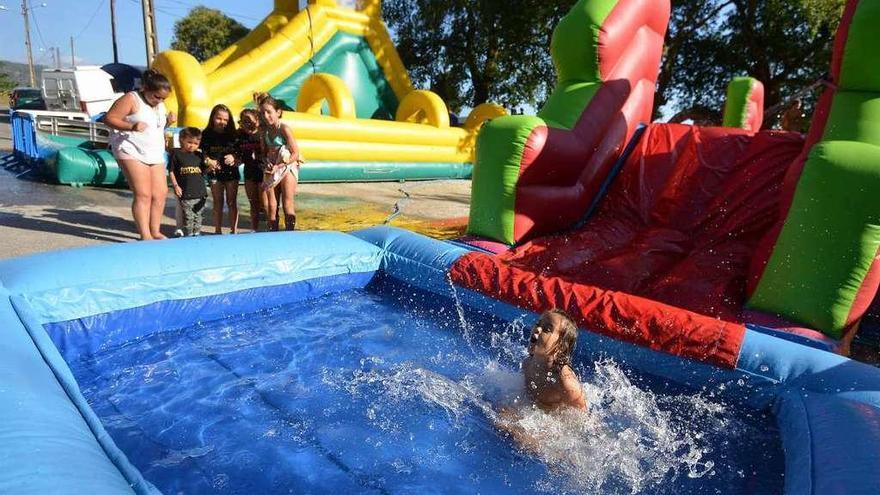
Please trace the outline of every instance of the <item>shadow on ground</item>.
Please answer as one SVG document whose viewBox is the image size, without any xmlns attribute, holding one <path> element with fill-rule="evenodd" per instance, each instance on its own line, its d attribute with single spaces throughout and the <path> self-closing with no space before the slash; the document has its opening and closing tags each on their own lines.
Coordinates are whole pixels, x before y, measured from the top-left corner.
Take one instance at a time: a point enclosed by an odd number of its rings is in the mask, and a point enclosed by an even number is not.
<svg viewBox="0 0 880 495">
<path fill-rule="evenodd" d="M 31 231 L 35 231 L 79 237 L 87 239 L 116 243 L 132 241 L 137 239 L 136 234 L 124 232 L 132 228 L 131 222 L 117 217 L 105 215 L 101 213 L 76 210 L 68 210 L 48 209 L 42 218 L 31 217 L 18 213 L 0 212 L 0 226 L 8 227 Z M 108 229 L 94 227 L 94 225 L 102 225 Z M 115 229 L 123 232 L 117 232 L 109 229 Z"/>
</svg>

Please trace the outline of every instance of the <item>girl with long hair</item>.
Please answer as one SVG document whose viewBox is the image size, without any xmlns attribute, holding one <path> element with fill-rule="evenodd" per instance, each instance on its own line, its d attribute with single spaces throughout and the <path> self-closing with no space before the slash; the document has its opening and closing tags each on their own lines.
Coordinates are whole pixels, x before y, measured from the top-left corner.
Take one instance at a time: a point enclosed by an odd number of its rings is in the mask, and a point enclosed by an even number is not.
<svg viewBox="0 0 880 495">
<path fill-rule="evenodd" d="M 283 103 L 270 96 L 266 95 L 259 102 L 260 115 L 263 119 L 264 126 L 262 144 L 266 165 L 263 187 L 267 189 L 265 209 L 271 230 L 278 230 L 278 206 L 275 194 L 275 189 L 280 187 L 281 195 L 281 205 L 284 209 L 286 230 L 294 230 L 296 224 L 295 197 L 302 159 L 298 145 L 291 128 L 281 121 Z"/>
<path fill-rule="evenodd" d="M 226 105 L 218 104 L 211 111 L 208 124 L 202 133 L 201 147 L 206 163 L 210 168 L 208 176 L 212 197 L 213 221 L 216 234 L 222 234 L 222 220 L 224 203 L 228 210 L 230 232 L 235 235 L 238 230 L 238 219 L 237 196 L 239 183 L 241 179 L 236 154 L 236 143 L 237 135 L 235 125 L 231 111 Z"/>
</svg>

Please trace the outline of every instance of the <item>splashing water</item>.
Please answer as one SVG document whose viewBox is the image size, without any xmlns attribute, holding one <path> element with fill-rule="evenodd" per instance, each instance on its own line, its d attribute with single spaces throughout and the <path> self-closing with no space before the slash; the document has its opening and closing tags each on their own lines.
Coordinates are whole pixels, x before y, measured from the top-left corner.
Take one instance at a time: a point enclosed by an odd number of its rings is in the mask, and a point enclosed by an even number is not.
<svg viewBox="0 0 880 495">
<path fill-rule="evenodd" d="M 598 360 L 581 377 L 589 377 L 582 383 L 589 406 L 589 412 L 570 410 L 547 413 L 521 399 L 524 385 L 519 363 L 526 355 L 524 320 L 515 320 L 488 335 L 489 356 L 472 355 L 466 357 L 478 360 L 480 368 L 456 381 L 408 362 L 383 369 L 359 369 L 350 374 L 324 369 L 324 382 L 329 386 L 343 389 L 353 397 L 373 397 L 367 417 L 383 429 L 397 431 L 394 415 L 386 413 L 412 407 L 415 403 L 442 411 L 451 426 L 462 429 L 469 415 L 480 414 L 489 428 L 503 420 L 496 411 L 500 404 L 514 404 L 517 417 L 515 425 L 537 440 L 537 448 L 524 451 L 542 460 L 549 469 L 548 475 L 535 483 L 534 489 L 547 493 L 665 493 L 668 484 L 682 476 L 692 479 L 716 476 L 713 441 L 731 435 L 750 435 L 755 438 L 768 438 L 766 434 L 736 419 L 732 410 L 699 394 L 660 395 L 633 384 L 621 365 L 609 359 Z M 457 298 L 456 306 L 462 332 L 472 329 Z"/>
<path fill-rule="evenodd" d="M 651 390 L 651 379 L 610 360 L 591 361 L 577 369 L 590 404 L 589 411 L 543 412 L 524 402 L 520 363 L 526 353 L 526 320 L 507 322 L 471 312 L 456 296 L 449 300 L 425 296 L 408 289 L 393 292 L 380 286 L 369 291 L 351 291 L 268 311 L 149 336 L 70 364 L 88 398 L 121 448 L 152 482 L 167 493 L 269 493 L 283 486 L 296 492 L 411 493 L 441 489 L 445 493 L 714 493 L 757 492 L 743 483 L 750 474 L 768 486 L 762 493 L 781 492 L 781 480 L 767 481 L 766 459 L 754 453 L 779 440 L 764 431 L 767 421 L 751 421 L 736 408 L 709 401 L 702 394 L 677 391 L 662 394 Z M 538 440 L 536 449 L 521 448 L 495 425 L 507 419 Z M 512 421 L 497 414 L 503 404 L 517 413 Z"/>
<path fill-rule="evenodd" d="M 446 277 L 447 284 L 450 288 L 450 291 L 461 330 L 462 336 L 467 344 L 473 351 L 473 343 L 471 338 L 473 327 L 467 319 L 465 313 L 464 306 L 461 301 L 457 290 L 451 277 L 451 274 L 447 272 Z"/>
<path fill-rule="evenodd" d="M 725 433 L 731 422 L 723 406 L 708 403 L 696 394 L 664 398 L 634 385 L 614 361 L 596 362 L 590 381 L 583 384 L 590 408 L 587 414 L 572 410 L 549 414 L 532 407 L 522 407 L 519 426 L 541 442 L 537 455 L 550 465 L 556 478 L 573 492 L 608 493 L 641 493 L 651 486 L 660 487 L 683 472 L 691 479 L 713 474 L 714 461 L 708 458 L 713 449 L 706 439 Z M 680 412 L 692 411 L 686 423 L 683 416 L 675 417 L 669 406 L 681 406 Z"/>
</svg>

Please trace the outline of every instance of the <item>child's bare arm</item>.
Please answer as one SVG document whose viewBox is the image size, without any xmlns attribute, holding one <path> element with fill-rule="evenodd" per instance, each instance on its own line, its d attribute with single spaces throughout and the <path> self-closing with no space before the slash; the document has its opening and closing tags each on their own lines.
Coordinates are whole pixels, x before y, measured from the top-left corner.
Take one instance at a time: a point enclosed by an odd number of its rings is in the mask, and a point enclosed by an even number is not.
<svg viewBox="0 0 880 495">
<path fill-rule="evenodd" d="M 290 163 L 301 160 L 301 158 L 297 142 L 290 127 L 286 125 L 282 125 L 282 131 L 286 139 L 286 145 L 290 154 L 290 161 L 287 163 Z"/>
<path fill-rule="evenodd" d="M 560 372 L 561 385 L 563 390 L 563 401 L 568 405 L 577 409 L 586 410 L 587 406 L 582 386 L 575 372 L 568 366 L 563 366 Z"/>
<path fill-rule="evenodd" d="M 171 178 L 172 187 L 174 194 L 178 197 L 182 197 L 182 189 L 179 185 L 175 175 L 173 167 L 169 172 L 170 180 Z"/>
</svg>

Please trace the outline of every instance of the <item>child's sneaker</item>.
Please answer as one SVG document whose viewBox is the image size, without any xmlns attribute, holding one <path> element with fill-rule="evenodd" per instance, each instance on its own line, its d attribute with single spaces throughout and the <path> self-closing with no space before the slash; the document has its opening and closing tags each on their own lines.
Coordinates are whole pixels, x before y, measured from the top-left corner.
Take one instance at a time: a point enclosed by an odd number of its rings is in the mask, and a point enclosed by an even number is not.
<svg viewBox="0 0 880 495">
<path fill-rule="evenodd" d="M 174 231 L 174 237 L 181 238 L 179 237 L 184 237 L 185 234 L 184 233 L 182 229 L 178 229 Z"/>
</svg>

